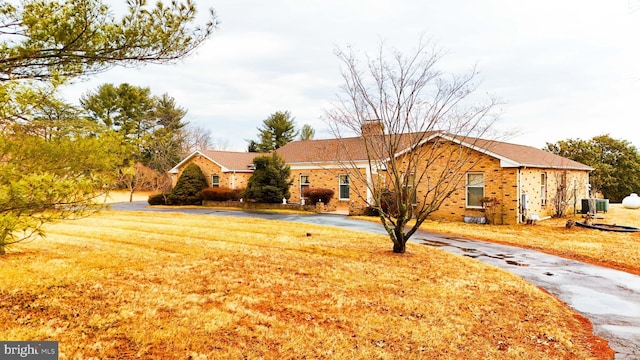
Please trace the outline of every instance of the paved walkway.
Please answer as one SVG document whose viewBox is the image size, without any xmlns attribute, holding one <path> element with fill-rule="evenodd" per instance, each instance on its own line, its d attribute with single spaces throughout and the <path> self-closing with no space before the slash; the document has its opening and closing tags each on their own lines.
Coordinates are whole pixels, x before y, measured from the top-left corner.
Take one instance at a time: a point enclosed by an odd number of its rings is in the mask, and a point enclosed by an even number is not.
<svg viewBox="0 0 640 360">
<path fill-rule="evenodd" d="M 412 238 L 412 242 L 440 248 L 464 256 L 468 256 L 511 272 L 546 290 L 589 319 L 593 325 L 595 334 L 607 340 L 610 346 L 616 353 L 615 359 L 640 359 L 640 276 L 600 267 L 520 248 L 419 231 Z M 166 209 L 148 208 L 144 202 L 114 204 L 112 208 L 116 210 L 138 210 L 206 214 L 220 216 L 248 217 L 308 223 L 338 227 L 381 234 L 386 234 L 381 225 L 374 222 L 353 220 L 345 216 L 328 214 L 310 215 L 300 215 L 265 213 L 252 213 L 201 208 L 195 209 Z"/>
</svg>

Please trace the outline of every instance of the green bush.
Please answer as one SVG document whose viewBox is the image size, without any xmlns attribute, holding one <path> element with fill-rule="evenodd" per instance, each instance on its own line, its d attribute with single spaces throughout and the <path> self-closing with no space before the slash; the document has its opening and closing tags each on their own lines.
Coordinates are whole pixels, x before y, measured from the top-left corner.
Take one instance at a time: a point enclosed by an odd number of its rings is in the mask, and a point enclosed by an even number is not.
<svg viewBox="0 0 640 360">
<path fill-rule="evenodd" d="M 333 190 L 324 188 L 309 188 L 304 191 L 303 196 L 308 198 L 309 204 L 315 204 L 321 201 L 326 204 L 328 204 L 336 193 Z"/>
<path fill-rule="evenodd" d="M 203 200 L 212 201 L 236 201 L 240 199 L 244 191 L 243 189 L 232 189 L 225 187 L 209 187 L 202 190 L 202 196 Z"/>
<path fill-rule="evenodd" d="M 149 205 L 167 205 L 167 200 L 169 193 L 159 193 L 161 194 L 157 194 L 149 196 L 148 201 Z"/>
<path fill-rule="evenodd" d="M 233 201 L 237 201 L 244 197 L 244 193 L 246 189 L 242 188 L 243 189 L 233 189 L 232 192 L 232 196 L 231 200 Z"/>
<path fill-rule="evenodd" d="M 202 190 L 208 187 L 207 179 L 198 165 L 192 163 L 188 165 L 182 173 L 177 182 L 175 187 L 171 191 L 168 197 L 169 203 L 172 205 L 201 205 L 202 201 Z"/>
<path fill-rule="evenodd" d="M 248 182 L 247 188 L 243 195 L 248 199 L 260 203 L 281 203 L 283 198 L 289 199 L 290 195 L 289 188 L 293 182 L 290 179 L 290 168 L 276 152 L 271 156 L 264 156 L 256 157 L 253 162 L 255 169 L 251 177 Z"/>
</svg>

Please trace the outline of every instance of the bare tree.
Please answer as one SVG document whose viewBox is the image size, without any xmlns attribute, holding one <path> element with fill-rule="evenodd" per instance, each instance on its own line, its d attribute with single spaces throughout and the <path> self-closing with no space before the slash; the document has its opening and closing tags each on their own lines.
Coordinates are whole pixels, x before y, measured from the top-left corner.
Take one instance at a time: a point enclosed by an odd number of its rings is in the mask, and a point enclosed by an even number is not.
<svg viewBox="0 0 640 360">
<path fill-rule="evenodd" d="M 127 168 L 121 170 L 118 182 L 128 189 L 129 193 L 129 202 L 132 202 L 134 193 L 137 191 L 152 190 L 157 183 L 160 176 L 158 172 L 146 166 L 139 162 Z"/>
<path fill-rule="evenodd" d="M 212 137 L 214 138 L 211 138 L 210 146 L 207 148 L 211 150 L 224 151 L 228 151 L 231 147 L 231 145 L 228 139 L 220 137 Z"/>
<path fill-rule="evenodd" d="M 553 199 L 554 213 L 553 217 L 561 218 L 565 216 L 568 207 L 577 200 L 576 197 L 577 187 L 576 183 L 570 184 L 568 180 L 568 170 L 558 170 L 553 172 L 553 175 L 555 179 L 556 189 Z"/>
<path fill-rule="evenodd" d="M 188 155 L 197 150 L 208 149 L 212 146 L 213 142 L 212 137 L 211 130 L 203 127 L 189 124 L 185 128 L 184 134 L 183 147 L 181 157 L 184 157 Z"/>
<path fill-rule="evenodd" d="M 475 94 L 477 73 L 474 67 L 468 74 L 447 76 L 435 68 L 442 54 L 421 40 L 416 50 L 406 56 L 395 49 L 388 51 L 384 44 L 380 45 L 378 54 L 362 64 L 353 53 L 339 50 L 336 53 L 342 65 L 342 74 L 345 82 L 339 95 L 325 115 L 329 127 L 338 139 L 344 139 L 351 133 L 361 136 L 368 160 L 366 171 L 356 171 L 356 163 L 351 160 L 342 161 L 342 166 L 353 180 L 366 185 L 359 190 L 358 186 L 352 187 L 357 196 L 364 200 L 379 213 L 381 221 L 394 244 L 393 252 L 404 253 L 407 241 L 432 212 L 437 210 L 448 197 L 464 185 L 465 173 L 473 164 L 472 150 L 481 135 L 486 137 L 495 118 L 496 100 L 490 97 L 480 99 Z M 346 154 L 351 151 L 344 141 Z M 414 216 L 416 221 L 407 226 Z"/>
</svg>

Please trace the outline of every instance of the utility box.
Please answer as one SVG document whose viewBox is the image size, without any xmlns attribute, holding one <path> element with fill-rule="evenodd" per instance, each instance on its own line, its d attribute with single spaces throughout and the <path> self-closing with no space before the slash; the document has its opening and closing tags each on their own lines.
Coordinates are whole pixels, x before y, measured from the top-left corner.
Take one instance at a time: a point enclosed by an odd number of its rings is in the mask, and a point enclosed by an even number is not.
<svg viewBox="0 0 640 360">
<path fill-rule="evenodd" d="M 608 212 L 609 206 L 609 200 L 607 199 L 583 199 L 581 201 L 581 214 L 585 214 L 589 213 L 589 201 L 592 200 L 591 201 L 595 200 L 595 208 L 596 206 L 595 212 L 604 212 L 604 213 Z"/>
</svg>

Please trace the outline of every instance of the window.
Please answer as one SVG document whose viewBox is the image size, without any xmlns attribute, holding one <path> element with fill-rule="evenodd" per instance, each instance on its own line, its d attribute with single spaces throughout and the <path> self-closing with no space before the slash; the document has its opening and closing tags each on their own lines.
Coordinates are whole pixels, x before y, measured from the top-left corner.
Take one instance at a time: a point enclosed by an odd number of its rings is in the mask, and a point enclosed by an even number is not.
<svg viewBox="0 0 640 360">
<path fill-rule="evenodd" d="M 211 181 L 212 187 L 218 187 L 220 186 L 220 182 L 219 175 L 215 174 L 211 176 Z"/>
<path fill-rule="evenodd" d="M 305 197 L 305 193 L 309 188 L 310 186 L 309 175 L 300 175 L 300 197 L 301 199 Z"/>
<path fill-rule="evenodd" d="M 339 175 L 339 200 L 348 200 L 350 195 L 350 181 L 348 175 Z"/>
<path fill-rule="evenodd" d="M 542 172 L 541 177 L 541 194 L 540 192 L 541 198 L 541 206 L 545 206 L 547 202 L 547 174 Z"/>
<path fill-rule="evenodd" d="M 482 198 L 484 198 L 484 173 L 467 173 L 466 192 L 466 206 L 470 208 L 482 208 Z"/>
</svg>

